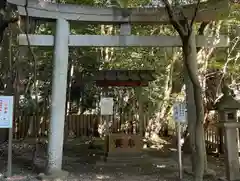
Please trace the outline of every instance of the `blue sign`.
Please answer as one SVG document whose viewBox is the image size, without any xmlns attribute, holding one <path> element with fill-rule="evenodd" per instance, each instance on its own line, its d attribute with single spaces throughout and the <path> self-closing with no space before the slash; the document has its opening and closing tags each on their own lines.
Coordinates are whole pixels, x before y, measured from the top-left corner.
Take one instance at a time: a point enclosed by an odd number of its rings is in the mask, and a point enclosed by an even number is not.
<svg viewBox="0 0 240 181">
<path fill-rule="evenodd" d="M 177 102 L 179 103 L 175 103 L 173 106 L 173 119 L 177 122 L 185 123 L 186 121 L 186 104 L 183 102 Z"/>
<path fill-rule="evenodd" d="M 12 128 L 13 122 L 13 96 L 0 96 L 0 128 Z"/>
</svg>

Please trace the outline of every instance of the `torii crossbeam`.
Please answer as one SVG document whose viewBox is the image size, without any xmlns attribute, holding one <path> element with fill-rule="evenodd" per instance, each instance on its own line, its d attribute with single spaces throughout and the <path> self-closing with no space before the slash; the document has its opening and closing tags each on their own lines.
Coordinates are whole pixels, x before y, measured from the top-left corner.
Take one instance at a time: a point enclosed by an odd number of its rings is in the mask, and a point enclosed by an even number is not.
<svg viewBox="0 0 240 181">
<path fill-rule="evenodd" d="M 73 47 L 181 47 L 182 43 L 179 36 L 144 36 L 122 35 L 118 36 L 98 35 L 68 35 L 68 46 Z M 196 47 L 224 47 L 228 46 L 229 40 L 228 36 L 222 35 L 218 37 L 207 37 L 200 35 L 196 37 Z M 29 39 L 31 46 L 54 46 L 54 35 L 35 35 L 29 34 Z M 19 45 L 28 45 L 27 36 L 21 33 L 18 38 Z"/>
<path fill-rule="evenodd" d="M 70 4 L 57 4 L 45 2 L 41 2 L 34 0 L 29 0 L 27 10 L 30 17 L 49 19 L 55 20 L 61 17 L 67 20 L 103 24 L 103 23 L 116 24 L 128 23 L 149 24 L 153 23 L 158 24 L 169 23 L 169 19 L 165 7 L 151 8 L 131 8 L 126 9 L 118 8 L 111 8 L 83 6 Z M 195 20 L 199 22 L 210 21 L 224 18 L 229 13 L 228 4 L 228 0 L 213 0 L 201 3 L 200 3 L 198 12 Z M 26 0 L 6 0 L 12 4 L 18 5 L 18 10 L 21 15 L 26 16 L 26 12 L 25 8 Z M 186 17 L 191 20 L 194 15 L 195 9 L 195 4 L 188 5 L 182 6 L 183 12 Z M 178 8 L 175 8 L 175 11 L 178 11 Z"/>
</svg>

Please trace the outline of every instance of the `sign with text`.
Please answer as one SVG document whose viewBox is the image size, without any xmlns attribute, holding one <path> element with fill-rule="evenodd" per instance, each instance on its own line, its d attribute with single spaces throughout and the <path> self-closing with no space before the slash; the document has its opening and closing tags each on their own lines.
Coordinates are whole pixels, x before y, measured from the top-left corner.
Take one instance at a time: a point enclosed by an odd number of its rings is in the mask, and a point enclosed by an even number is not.
<svg viewBox="0 0 240 181">
<path fill-rule="evenodd" d="M 174 104 L 173 107 L 173 119 L 177 122 L 185 123 L 186 121 L 186 104 L 183 102 L 178 102 Z"/>
<path fill-rule="evenodd" d="M 102 97 L 100 101 L 101 115 L 113 115 L 113 110 L 114 102 L 112 97 Z"/>
<path fill-rule="evenodd" d="M 0 96 L 0 128 L 12 128 L 13 120 L 13 96 Z"/>
</svg>

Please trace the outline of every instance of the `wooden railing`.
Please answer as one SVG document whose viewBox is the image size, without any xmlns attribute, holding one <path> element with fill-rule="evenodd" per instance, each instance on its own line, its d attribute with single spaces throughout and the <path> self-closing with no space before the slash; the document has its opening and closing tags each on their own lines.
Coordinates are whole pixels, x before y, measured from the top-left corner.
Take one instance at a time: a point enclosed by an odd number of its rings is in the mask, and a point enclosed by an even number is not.
<svg viewBox="0 0 240 181">
<path fill-rule="evenodd" d="M 111 122 L 111 131 L 114 132 L 118 132 L 123 129 L 124 125 L 124 123 L 120 122 L 121 121 L 116 119 L 108 116 L 90 115 L 71 115 L 66 117 L 67 131 L 68 135 L 73 137 L 90 136 L 98 136 L 98 131 L 99 127 L 103 121 L 100 121 L 106 119 Z M 20 116 L 18 120 L 14 122 L 14 135 L 13 135 L 15 139 L 22 139 L 30 137 L 34 137 L 37 132 L 39 136 L 45 137 L 43 136 L 47 136 L 49 128 L 49 117 L 45 116 L 39 116 L 39 120 L 38 122 L 35 116 Z M 139 132 L 138 124 L 134 123 L 134 127 L 135 132 Z M 132 120 L 134 119 L 129 116 L 124 116 L 124 120 Z M 146 120 L 144 124 L 145 128 L 147 125 Z"/>
<path fill-rule="evenodd" d="M 101 123 L 101 119 L 114 120 L 111 125 L 111 132 L 118 132 L 122 129 L 123 125 L 121 122 L 109 117 L 101 117 L 98 115 L 71 115 L 66 117 L 67 131 L 68 136 L 73 138 L 78 137 L 88 137 L 92 136 L 97 137 L 100 135 L 98 130 Z M 40 122 L 39 126 L 37 123 L 36 117 L 32 116 L 21 116 L 18 121 L 15 122 L 14 127 L 14 131 L 13 135 L 14 139 L 22 139 L 34 137 L 37 132 L 41 137 L 45 137 L 48 135 L 49 125 L 49 119 L 45 116 L 39 116 Z M 210 125 L 208 129 L 206 130 L 205 135 L 206 145 L 207 149 L 212 150 L 219 150 L 221 146 L 221 142 L 220 138 L 219 131 L 215 126 Z M 149 119 L 145 118 L 144 123 L 144 129 L 148 128 L 148 120 Z M 139 125 L 135 123 L 135 133 L 139 133 Z M 131 120 L 133 119 L 125 117 L 125 120 Z"/>
<path fill-rule="evenodd" d="M 39 116 L 39 120 L 38 122 L 35 116 L 21 116 L 18 118 L 20 119 L 15 122 L 14 127 L 14 138 L 17 139 L 23 139 L 29 137 L 34 137 L 37 132 L 39 134 L 38 135 L 43 137 L 48 135 L 49 127 L 49 120 L 50 119 L 45 116 Z M 72 115 L 66 117 L 66 122 L 68 130 L 67 129 L 68 134 L 69 134 L 74 137 L 85 136 L 89 136 L 93 134 L 94 130 L 96 131 L 98 128 L 99 121 L 99 117 L 95 115 Z"/>
</svg>

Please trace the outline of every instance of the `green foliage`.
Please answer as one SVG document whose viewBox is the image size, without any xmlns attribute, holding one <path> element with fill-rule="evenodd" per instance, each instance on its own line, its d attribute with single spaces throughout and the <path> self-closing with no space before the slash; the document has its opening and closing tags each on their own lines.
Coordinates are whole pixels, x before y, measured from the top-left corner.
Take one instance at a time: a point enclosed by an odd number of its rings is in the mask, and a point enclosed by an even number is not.
<svg viewBox="0 0 240 181">
<path fill-rule="evenodd" d="M 180 93 L 183 83 L 183 69 L 181 56 L 174 58 L 181 50 L 178 48 L 117 48 L 112 49 L 108 48 L 80 47 L 82 48 L 71 48 L 69 59 L 72 63 L 74 68 L 74 72 L 72 76 L 72 80 L 73 86 L 76 75 L 81 74 L 83 79 L 91 76 L 94 72 L 100 68 L 111 69 L 144 69 L 155 70 L 156 74 L 156 81 L 152 82 L 148 87 L 144 88 L 141 94 L 143 99 L 144 109 L 153 115 L 161 111 L 163 104 L 171 105 L 172 100 Z M 239 50 L 240 46 L 239 42 L 235 45 L 236 39 L 239 35 L 240 12 L 238 3 L 231 6 L 231 13 L 226 21 L 225 19 L 221 29 L 221 33 L 226 34 L 228 33 L 231 41 L 230 44 L 231 53 L 228 58 L 226 48 L 221 48 L 214 51 L 208 62 L 208 69 L 222 69 L 226 64 L 227 59 L 232 59 L 227 64 L 227 73 L 225 76 L 240 82 L 238 60 Z M 37 58 L 37 65 L 38 95 L 41 97 L 38 104 L 46 107 L 50 105 L 39 104 L 45 99 L 49 99 L 51 92 L 51 84 L 53 65 L 52 59 L 53 57 L 53 47 L 38 48 L 34 48 L 34 52 Z M 20 77 L 25 89 L 20 91 L 20 95 L 26 96 L 21 103 L 21 107 L 33 113 L 35 107 L 34 96 L 37 92 L 32 88 L 34 82 L 32 78 L 34 71 L 34 65 L 31 56 L 26 52 L 24 56 L 18 64 Z M 80 110 L 90 110 L 95 108 L 100 95 L 100 90 L 92 81 L 85 81 L 82 86 L 78 87 L 72 88 L 70 98 L 72 102 L 80 107 Z M 127 8 L 143 6 L 149 3 L 149 0 L 67 0 L 59 2 L 65 3 L 95 6 L 114 6 Z M 132 33 L 140 35 L 175 35 L 177 34 L 173 27 L 169 25 L 150 25 L 146 26 L 140 25 L 132 25 Z M 99 34 L 103 33 L 100 25 L 92 25 L 81 23 L 71 22 L 71 34 Z M 36 33 L 43 34 L 52 34 L 54 31 L 54 23 L 47 23 L 37 22 Z M 122 108 L 125 110 L 132 108 L 130 105 L 137 102 L 136 90 L 126 88 L 124 95 L 133 98 L 123 103 Z M 116 100 L 121 100 L 120 88 L 114 88 L 114 92 Z M 118 26 L 113 26 L 109 34 L 118 34 Z M 166 91 L 171 91 L 170 97 L 166 98 Z M 104 30 L 110 30 L 109 26 L 104 26 Z M 26 89 L 28 82 L 30 84 L 28 92 Z M 199 28 L 199 24 L 197 24 L 195 29 Z M 107 49 L 110 53 L 106 56 Z"/>
</svg>

